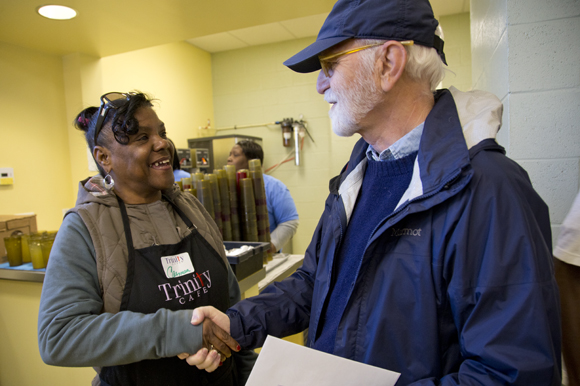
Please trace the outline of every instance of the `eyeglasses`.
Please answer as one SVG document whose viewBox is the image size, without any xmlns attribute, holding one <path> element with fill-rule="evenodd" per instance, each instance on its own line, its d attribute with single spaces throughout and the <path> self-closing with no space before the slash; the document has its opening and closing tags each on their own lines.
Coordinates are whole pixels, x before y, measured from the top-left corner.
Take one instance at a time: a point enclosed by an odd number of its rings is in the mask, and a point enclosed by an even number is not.
<svg viewBox="0 0 580 386">
<path fill-rule="evenodd" d="M 129 101 L 133 93 L 127 93 L 111 92 L 101 96 L 101 103 L 100 107 L 98 111 L 98 118 L 95 126 L 94 145 L 95 147 L 97 144 L 97 139 L 100 132 L 102 128 L 103 123 L 108 112 L 111 108 L 115 109 L 118 108 L 111 104 L 112 102 L 120 100 L 124 100 Z"/>
<path fill-rule="evenodd" d="M 319 60 L 321 65 L 322 70 L 326 76 L 326 77 L 330 77 L 330 72 L 335 64 L 337 63 L 337 59 L 340 57 L 361 51 L 370 48 L 382 45 L 384 44 L 384 42 L 367 45 L 364 45 L 353 49 L 347 50 L 332 54 L 324 56 L 319 56 Z M 414 40 L 409 40 L 399 42 L 403 45 L 410 46 L 414 44 Z"/>
</svg>

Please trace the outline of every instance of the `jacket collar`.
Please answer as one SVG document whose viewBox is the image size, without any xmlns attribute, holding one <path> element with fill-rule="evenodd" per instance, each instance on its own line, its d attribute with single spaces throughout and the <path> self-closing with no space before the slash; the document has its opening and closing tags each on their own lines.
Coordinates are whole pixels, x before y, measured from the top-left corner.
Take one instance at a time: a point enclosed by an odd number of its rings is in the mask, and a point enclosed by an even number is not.
<svg viewBox="0 0 580 386">
<path fill-rule="evenodd" d="M 470 164 L 469 148 L 486 139 L 494 139 L 501 125 L 502 105 L 498 98 L 489 93 L 481 91 L 461 92 L 453 87 L 449 90 L 440 90 L 435 93 L 435 105 L 427 117 L 410 184 L 397 206 L 398 208 L 406 202 L 423 195 L 438 191 L 448 182 L 458 176 L 462 169 L 468 168 Z M 362 138 L 355 145 L 350 159 L 338 178 L 330 182 L 331 193 L 339 194 L 343 201 L 348 219 L 356 201 L 362 182 L 366 165 L 365 153 L 368 145 Z"/>
</svg>

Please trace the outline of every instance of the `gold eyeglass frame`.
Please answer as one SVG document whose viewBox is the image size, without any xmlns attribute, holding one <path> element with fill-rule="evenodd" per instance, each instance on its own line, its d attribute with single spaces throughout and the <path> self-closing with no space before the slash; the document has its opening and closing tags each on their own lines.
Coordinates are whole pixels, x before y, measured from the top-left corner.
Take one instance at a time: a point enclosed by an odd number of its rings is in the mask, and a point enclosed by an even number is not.
<svg viewBox="0 0 580 386">
<path fill-rule="evenodd" d="M 328 55 L 322 55 L 318 57 L 321 65 L 322 70 L 326 76 L 326 77 L 330 77 L 330 71 L 332 68 L 332 64 L 336 63 L 338 58 L 347 55 L 361 51 L 370 48 L 383 45 L 386 42 L 365 45 L 352 49 L 343 51 L 336 53 Z M 401 44 L 405 46 L 410 46 L 414 45 L 414 40 L 408 40 L 406 41 L 400 41 Z"/>
</svg>

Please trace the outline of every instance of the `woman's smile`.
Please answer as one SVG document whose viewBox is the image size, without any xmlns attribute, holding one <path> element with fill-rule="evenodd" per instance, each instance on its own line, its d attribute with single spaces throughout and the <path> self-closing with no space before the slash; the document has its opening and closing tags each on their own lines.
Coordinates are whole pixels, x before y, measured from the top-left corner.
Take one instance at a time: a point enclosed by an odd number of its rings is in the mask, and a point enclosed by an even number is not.
<svg viewBox="0 0 580 386">
<path fill-rule="evenodd" d="M 154 162 L 150 165 L 150 168 L 155 169 L 162 169 L 160 170 L 172 169 L 171 162 L 172 161 L 168 158 L 163 158 L 165 159 L 158 160 Z"/>
</svg>

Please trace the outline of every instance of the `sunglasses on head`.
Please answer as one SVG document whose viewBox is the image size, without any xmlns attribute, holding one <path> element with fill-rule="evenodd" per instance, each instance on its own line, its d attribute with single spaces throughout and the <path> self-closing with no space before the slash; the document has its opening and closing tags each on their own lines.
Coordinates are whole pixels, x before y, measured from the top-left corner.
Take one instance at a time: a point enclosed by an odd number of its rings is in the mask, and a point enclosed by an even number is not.
<svg viewBox="0 0 580 386">
<path fill-rule="evenodd" d="M 322 70 L 326 76 L 326 77 L 330 77 L 330 72 L 333 68 L 335 63 L 337 63 L 337 59 L 343 56 L 358 52 L 370 48 L 380 46 L 385 42 L 372 44 L 365 45 L 352 49 L 343 51 L 336 53 L 328 55 L 323 55 L 319 56 L 319 60 L 321 65 Z M 410 46 L 414 44 L 414 40 L 400 41 L 400 44 Z"/>
<path fill-rule="evenodd" d="M 98 111 L 98 118 L 95 126 L 94 145 L 97 146 L 97 139 L 99 135 L 103 125 L 104 121 L 109 109 L 117 109 L 112 102 L 120 100 L 124 100 L 129 101 L 133 93 L 127 93 L 111 92 L 101 96 L 101 103 L 100 107 Z"/>
</svg>

